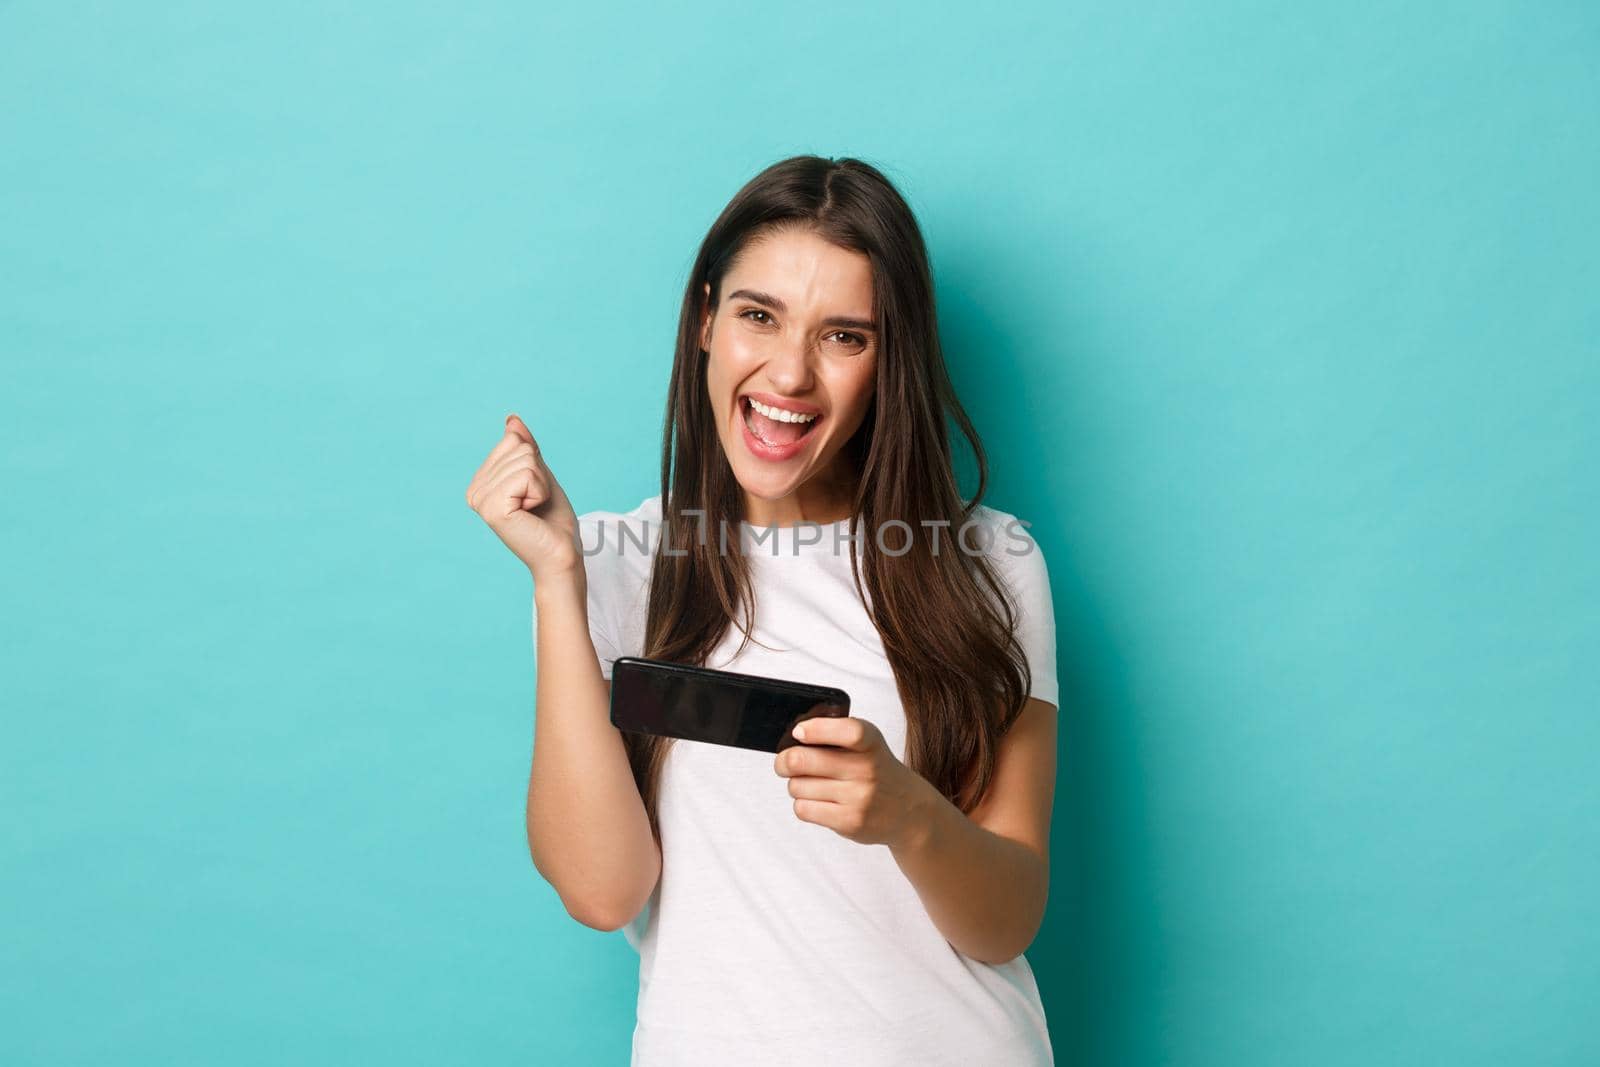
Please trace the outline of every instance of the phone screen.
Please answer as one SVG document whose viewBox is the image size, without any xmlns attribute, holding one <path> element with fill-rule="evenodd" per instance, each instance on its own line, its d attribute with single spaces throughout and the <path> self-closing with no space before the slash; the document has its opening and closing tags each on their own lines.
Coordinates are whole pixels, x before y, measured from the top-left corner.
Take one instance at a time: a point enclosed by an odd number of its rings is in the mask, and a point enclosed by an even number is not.
<svg viewBox="0 0 1600 1067">
<path fill-rule="evenodd" d="M 797 743 L 791 732 L 794 725 L 812 716 L 848 716 L 850 698 L 841 690 L 623 656 L 614 662 L 611 695 L 611 722 L 621 730 L 775 752 Z"/>
</svg>

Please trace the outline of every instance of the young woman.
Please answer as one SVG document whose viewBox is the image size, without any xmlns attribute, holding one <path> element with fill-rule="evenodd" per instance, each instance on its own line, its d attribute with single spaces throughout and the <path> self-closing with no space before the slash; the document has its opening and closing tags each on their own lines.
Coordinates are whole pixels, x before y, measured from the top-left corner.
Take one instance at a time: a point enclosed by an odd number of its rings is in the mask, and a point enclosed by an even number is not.
<svg viewBox="0 0 1600 1067">
<path fill-rule="evenodd" d="M 667 406 L 660 492 L 630 511 L 576 514 L 525 424 L 514 415 L 466 490 L 469 504 L 533 573 L 537 662 L 536 731 L 526 815 L 531 858 L 576 919 L 599 930 L 621 930 L 642 956 L 633 1064 L 1027 1065 L 1053 1062 L 1044 1013 L 1025 951 L 1045 913 L 1056 732 L 1055 640 L 1046 562 L 1021 522 L 978 503 L 988 479 L 983 449 L 946 376 L 925 246 L 909 206 L 879 171 L 857 160 L 799 156 L 770 166 L 737 193 L 705 237 L 685 291 Z M 608 723 L 610 665 L 620 655 L 637 655 L 840 687 L 853 697 L 850 717 L 807 720 L 776 758 L 749 750 L 621 733 Z M 979 475 L 976 496 L 964 502 L 954 475 L 947 418 L 971 444 Z"/>
</svg>

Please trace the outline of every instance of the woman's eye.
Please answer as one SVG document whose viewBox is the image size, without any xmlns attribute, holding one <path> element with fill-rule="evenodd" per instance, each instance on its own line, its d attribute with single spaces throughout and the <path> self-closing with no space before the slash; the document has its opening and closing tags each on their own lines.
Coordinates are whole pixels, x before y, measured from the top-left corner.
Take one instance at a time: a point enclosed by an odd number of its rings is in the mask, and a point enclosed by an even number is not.
<svg viewBox="0 0 1600 1067">
<path fill-rule="evenodd" d="M 868 340 L 862 335 L 849 331 L 834 331 L 826 337 L 836 343 L 841 343 L 849 347 L 859 349 L 865 348 Z M 748 308 L 738 313 L 738 317 L 744 318 L 762 325 L 770 324 L 771 317 L 769 312 L 760 308 Z"/>
</svg>

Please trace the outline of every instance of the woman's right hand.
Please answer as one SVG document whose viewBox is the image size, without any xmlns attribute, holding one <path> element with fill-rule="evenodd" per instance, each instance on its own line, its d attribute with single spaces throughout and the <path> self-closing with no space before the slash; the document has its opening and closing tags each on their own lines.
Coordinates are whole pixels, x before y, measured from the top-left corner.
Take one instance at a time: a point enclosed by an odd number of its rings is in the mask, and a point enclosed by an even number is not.
<svg viewBox="0 0 1600 1067">
<path fill-rule="evenodd" d="M 505 436 L 494 446 L 471 480 L 466 492 L 467 503 L 529 569 L 536 583 L 582 572 L 581 544 L 575 510 L 545 463 L 530 431 L 517 415 L 507 416 Z"/>
</svg>

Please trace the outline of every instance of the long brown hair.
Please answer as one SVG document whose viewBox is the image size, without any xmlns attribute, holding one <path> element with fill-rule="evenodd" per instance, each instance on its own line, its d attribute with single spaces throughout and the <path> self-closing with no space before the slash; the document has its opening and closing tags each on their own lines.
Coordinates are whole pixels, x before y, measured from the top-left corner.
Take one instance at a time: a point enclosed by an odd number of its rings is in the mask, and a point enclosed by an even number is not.
<svg viewBox="0 0 1600 1067">
<path fill-rule="evenodd" d="M 982 443 L 949 382 L 937 328 L 931 272 L 921 232 L 907 203 L 882 173 L 862 160 L 801 155 L 772 164 L 744 185 L 713 223 L 693 263 L 683 300 L 664 425 L 661 473 L 662 537 L 674 550 L 655 554 L 648 603 L 644 656 L 702 665 L 737 619 L 743 619 L 741 650 L 748 644 L 755 605 L 746 558 L 738 552 L 718 552 L 718 536 L 696 536 L 743 518 L 743 495 L 719 442 L 707 388 L 706 352 L 700 347 L 702 315 L 718 306 L 724 274 L 748 241 L 781 228 L 800 227 L 870 259 L 880 342 L 874 399 L 859 429 L 841 450 L 857 477 L 851 532 L 876 531 L 886 520 L 901 519 L 917 532 L 904 555 L 889 555 L 866 533 L 852 541 L 852 571 L 893 670 L 907 720 L 905 762 L 965 812 L 974 809 L 993 779 L 999 740 L 1019 715 L 1032 684 L 1016 635 L 1017 609 L 986 553 L 934 549 L 924 523 L 948 522 L 951 536 L 972 516 L 988 483 Z M 653 828 L 659 834 L 656 794 L 670 739 L 624 732 L 629 759 Z M 953 465 L 946 418 L 960 430 L 975 458 L 979 484 L 972 500 L 962 501 Z M 904 535 L 896 535 L 887 545 L 897 551 Z"/>
</svg>

